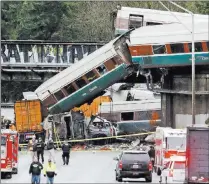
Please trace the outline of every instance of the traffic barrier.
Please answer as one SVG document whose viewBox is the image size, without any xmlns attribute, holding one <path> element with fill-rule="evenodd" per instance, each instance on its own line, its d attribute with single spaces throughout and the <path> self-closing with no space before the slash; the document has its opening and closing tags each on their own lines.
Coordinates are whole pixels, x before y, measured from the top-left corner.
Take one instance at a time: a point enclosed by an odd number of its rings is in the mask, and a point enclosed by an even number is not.
<svg viewBox="0 0 209 184">
<path fill-rule="evenodd" d="M 145 133 L 132 134 L 126 135 L 115 136 L 107 137 L 103 137 L 93 138 L 83 139 L 71 140 L 65 142 L 69 142 L 73 142 L 71 143 L 80 142 L 92 141 L 97 140 L 103 140 L 117 138 L 131 137 L 145 135 L 152 134 L 156 132 L 147 132 Z M 63 143 L 66 141 L 56 141 L 54 142 L 55 144 L 60 143 L 60 144 Z M 29 145 L 27 144 L 19 144 L 19 147 L 23 147 Z"/>
</svg>

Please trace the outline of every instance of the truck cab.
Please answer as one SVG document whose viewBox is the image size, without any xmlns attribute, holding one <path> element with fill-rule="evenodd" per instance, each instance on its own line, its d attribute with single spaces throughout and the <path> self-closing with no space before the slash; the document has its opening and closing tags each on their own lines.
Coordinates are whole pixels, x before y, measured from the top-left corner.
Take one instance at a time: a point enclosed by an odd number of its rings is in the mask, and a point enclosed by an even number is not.
<svg viewBox="0 0 209 184">
<path fill-rule="evenodd" d="M 10 178 L 12 177 L 12 173 L 16 174 L 18 171 L 18 135 L 16 131 L 13 131 L 9 129 L 2 129 L 1 132 L 1 172 L 3 176 L 6 176 Z"/>
</svg>

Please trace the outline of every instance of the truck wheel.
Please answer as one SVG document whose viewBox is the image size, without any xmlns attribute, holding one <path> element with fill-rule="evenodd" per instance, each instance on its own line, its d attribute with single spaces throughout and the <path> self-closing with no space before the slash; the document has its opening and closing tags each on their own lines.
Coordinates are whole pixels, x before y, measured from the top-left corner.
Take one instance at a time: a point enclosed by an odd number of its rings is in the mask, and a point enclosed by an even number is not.
<svg viewBox="0 0 209 184">
<path fill-rule="evenodd" d="M 157 175 L 160 176 L 161 175 L 161 171 L 160 168 L 157 168 Z"/>
<path fill-rule="evenodd" d="M 5 173 L 3 171 L 1 174 L 1 179 L 5 179 Z"/>
<path fill-rule="evenodd" d="M 13 174 L 18 174 L 18 169 L 16 168 L 13 169 Z"/>
<path fill-rule="evenodd" d="M 11 179 L 12 177 L 12 173 L 8 173 L 7 175 L 7 179 Z"/>
</svg>

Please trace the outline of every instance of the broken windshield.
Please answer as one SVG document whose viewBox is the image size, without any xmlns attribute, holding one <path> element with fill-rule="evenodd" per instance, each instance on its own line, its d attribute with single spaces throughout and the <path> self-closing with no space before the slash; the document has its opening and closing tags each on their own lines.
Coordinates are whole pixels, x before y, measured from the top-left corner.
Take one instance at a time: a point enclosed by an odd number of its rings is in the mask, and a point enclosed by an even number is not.
<svg viewBox="0 0 209 184">
<path fill-rule="evenodd" d="M 167 137 L 167 149 L 178 149 L 182 150 L 186 149 L 186 137 Z"/>
</svg>

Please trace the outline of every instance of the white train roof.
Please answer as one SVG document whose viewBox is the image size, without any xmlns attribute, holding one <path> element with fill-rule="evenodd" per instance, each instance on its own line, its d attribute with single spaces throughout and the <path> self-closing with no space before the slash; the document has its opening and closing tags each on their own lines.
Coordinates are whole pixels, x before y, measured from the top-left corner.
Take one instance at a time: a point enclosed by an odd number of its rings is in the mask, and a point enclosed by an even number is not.
<svg viewBox="0 0 209 184">
<path fill-rule="evenodd" d="M 48 90 L 52 93 L 56 92 L 58 90 L 64 86 L 70 83 L 76 79 L 80 77 L 85 73 L 89 71 L 93 68 L 98 66 L 113 56 L 117 54 L 116 53 L 112 48 L 113 44 L 118 38 L 116 38 L 110 42 L 79 61 L 66 69 L 57 74 L 39 86 L 35 91 L 35 92 L 42 101 L 45 98 L 49 95 Z"/>
<path fill-rule="evenodd" d="M 178 23 L 178 20 L 168 11 L 164 11 L 151 9 L 137 8 L 125 7 L 121 7 L 121 10 L 118 10 L 117 16 L 125 19 L 129 19 L 129 15 L 132 14 L 134 14 L 143 15 L 146 22 L 152 22 L 167 23 Z M 172 12 L 173 14 L 179 18 L 182 22 L 189 21 L 191 20 L 191 15 L 187 13 L 176 12 Z M 208 20 L 208 15 L 194 14 L 195 20 L 199 19 L 203 20 Z"/>
<path fill-rule="evenodd" d="M 99 112 L 103 113 L 118 112 L 128 112 L 139 111 L 156 110 L 161 110 L 161 101 L 160 99 L 157 99 L 153 100 L 147 100 L 137 101 L 133 101 L 109 102 L 103 102 L 99 107 Z"/>
<path fill-rule="evenodd" d="M 190 30 L 186 29 L 182 24 L 175 23 L 171 24 L 161 25 L 149 26 L 141 27 L 133 31 L 130 35 L 130 44 L 133 45 L 155 44 L 161 44 L 181 42 L 191 42 L 192 39 L 191 32 L 188 31 L 192 30 L 192 26 L 191 22 L 184 23 L 189 29 Z M 209 40 L 208 34 L 209 36 L 208 26 L 209 21 L 208 20 L 206 21 L 199 21 L 195 22 L 194 30 L 195 34 L 194 37 L 195 41 L 205 41 Z"/>
</svg>

